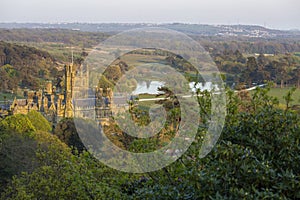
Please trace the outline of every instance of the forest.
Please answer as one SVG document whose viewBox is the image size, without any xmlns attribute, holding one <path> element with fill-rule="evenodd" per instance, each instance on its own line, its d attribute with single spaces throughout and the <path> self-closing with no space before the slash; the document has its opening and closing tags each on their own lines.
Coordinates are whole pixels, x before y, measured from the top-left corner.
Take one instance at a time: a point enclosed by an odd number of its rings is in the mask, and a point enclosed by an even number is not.
<svg viewBox="0 0 300 200">
<path fill-rule="evenodd" d="M 25 87 L 36 90 L 40 89 L 41 80 L 56 76 L 58 71 L 57 69 L 58 65 L 53 56 L 51 56 L 48 52 L 39 50 L 33 47 L 23 46 L 18 45 L 5 42 L 0 42 L 0 61 L 1 69 L 0 67 L 1 80 L 0 87 L 2 92 L 14 91 L 15 93 L 19 87 L 24 89 Z"/>
<path fill-rule="evenodd" d="M 299 111 L 295 111 L 289 106 L 293 98 L 292 91 L 285 95 L 287 108 L 279 108 L 277 99 L 268 95 L 268 88 L 263 89 L 258 88 L 252 96 L 247 93 L 235 93 L 231 90 L 227 90 L 227 117 L 221 137 L 211 153 L 202 159 L 198 157 L 199 147 L 206 132 L 205 126 L 199 127 L 196 139 L 187 152 L 174 163 L 158 171 L 139 174 L 133 174 L 117 171 L 102 164 L 85 150 L 76 132 L 73 120 L 69 119 L 62 120 L 53 131 L 49 124 L 40 113 L 31 112 L 27 115 L 13 115 L 0 121 L 0 136 L 1 140 L 0 156 L 1 160 L 0 167 L 1 199 L 162 199 L 296 199 L 300 197 L 299 169 L 298 164 L 300 160 L 299 151 L 300 128 L 299 119 Z M 162 145 L 163 140 L 159 140 L 155 137 L 144 140 L 134 139 L 128 140 L 125 135 L 121 134 L 110 139 L 116 143 L 136 152 L 144 152 Z M 210 96 L 207 92 L 199 101 L 205 102 L 204 111 L 209 109 L 209 100 Z M 161 137 L 168 137 L 169 132 L 165 132 Z"/>
</svg>

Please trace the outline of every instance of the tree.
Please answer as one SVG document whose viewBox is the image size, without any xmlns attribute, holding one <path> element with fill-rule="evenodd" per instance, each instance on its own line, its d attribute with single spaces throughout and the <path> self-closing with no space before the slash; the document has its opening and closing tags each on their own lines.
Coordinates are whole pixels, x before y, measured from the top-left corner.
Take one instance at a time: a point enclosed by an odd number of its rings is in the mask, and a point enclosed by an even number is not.
<svg viewBox="0 0 300 200">
<path fill-rule="evenodd" d="M 265 54 L 259 54 L 259 56 L 257 58 L 257 63 L 260 68 L 263 68 L 267 63 L 267 58 L 263 55 Z"/>
<path fill-rule="evenodd" d="M 187 152 L 176 162 L 169 166 L 159 171 L 144 174 L 141 178 L 127 185 L 134 185 L 139 183 L 140 186 L 135 187 L 133 197 L 137 199 L 153 199 L 157 198 L 170 199 L 256 199 L 264 198 L 277 199 L 294 199 L 300 196 L 299 187 L 299 168 L 297 163 L 300 159 L 298 155 L 300 148 L 298 144 L 299 136 L 299 126 L 291 126 L 291 124 L 298 124 L 299 116 L 291 111 L 285 111 L 278 109 L 278 102 L 273 98 L 267 95 L 268 89 L 262 89 L 258 88 L 252 96 L 248 103 L 249 109 L 246 111 L 239 111 L 239 105 L 244 103 L 238 99 L 235 93 L 229 91 L 227 111 L 229 116 L 226 121 L 220 140 L 210 154 L 201 160 L 198 155 L 201 144 L 201 139 L 207 132 L 201 128 L 194 142 Z"/>
<path fill-rule="evenodd" d="M 108 199 L 126 199 L 125 194 L 122 194 L 117 186 L 111 187 L 106 181 L 101 179 L 107 175 L 112 176 L 112 172 L 108 171 L 87 153 L 73 155 L 70 149 L 65 145 L 56 137 L 48 133 L 42 132 L 36 132 L 36 137 L 30 139 L 37 145 L 31 147 L 32 154 L 28 154 L 31 152 L 26 148 L 20 148 L 20 151 L 25 150 L 23 153 L 27 159 L 29 155 L 33 155 L 33 159 L 37 165 L 29 171 L 26 171 L 26 167 L 22 169 L 23 165 L 15 166 L 19 171 L 23 171 L 23 173 L 16 174 L 6 188 L 0 188 L 4 190 L 0 199 Z M 24 162 L 20 154 L 15 161 L 20 162 Z M 0 172 L 6 172 L 8 165 L 5 165 L 5 171 Z M 29 158 L 27 163 L 31 163 Z M 116 175 L 119 173 L 113 173 Z"/>
<path fill-rule="evenodd" d="M 107 67 L 104 73 L 103 72 L 103 76 L 105 76 L 107 80 L 112 81 L 110 82 L 115 83 L 121 78 L 122 74 L 120 67 L 118 65 L 115 65 Z"/>
<path fill-rule="evenodd" d="M 287 81 L 288 77 L 288 73 L 287 71 L 288 69 L 286 64 L 281 62 L 275 62 L 276 74 L 277 81 L 280 81 L 280 87 L 283 88 L 284 88 L 284 83 Z"/>
<path fill-rule="evenodd" d="M 105 77 L 107 76 L 102 75 L 99 81 L 98 82 L 98 88 L 102 88 L 104 93 L 105 92 L 107 92 L 105 91 L 109 88 L 113 88 L 114 84 Z"/>
<path fill-rule="evenodd" d="M 300 67 L 298 66 L 294 68 L 291 72 L 291 77 L 295 76 L 294 77 L 292 80 L 294 81 L 297 88 L 300 88 Z"/>
<path fill-rule="evenodd" d="M 246 63 L 247 59 L 242 55 L 243 54 L 239 52 L 241 51 L 236 50 L 234 53 L 234 54 L 236 57 L 236 61 L 240 63 L 244 63 L 242 64 Z"/>
<path fill-rule="evenodd" d="M 33 171 L 37 165 L 36 156 L 35 152 L 38 146 L 36 141 L 29 137 L 27 137 L 13 130 L 6 130 L 5 133 L 0 132 L 0 161 L 1 159 L 0 166 L 0 194 L 4 190 L 7 185 L 12 179 L 13 176 L 19 175 L 23 172 L 29 172 L 29 173 Z"/>
<path fill-rule="evenodd" d="M 53 134 L 57 136 L 59 139 L 70 147 L 74 147 L 80 152 L 81 152 L 86 149 L 79 136 L 77 132 L 73 118 L 65 118 L 59 122 L 56 126 Z"/>
<path fill-rule="evenodd" d="M 80 154 L 73 155 L 70 149 L 55 136 L 49 133 L 41 131 L 36 131 L 30 135 L 26 134 L 33 127 L 21 128 L 12 123 L 16 122 L 20 125 L 30 124 L 25 115 L 17 115 L 12 118 L 7 118 L 1 121 L 1 128 L 5 128 L 0 130 L 0 177 L 1 191 L 0 199 L 108 199 L 127 199 L 125 194 L 121 193 L 120 185 L 115 184 L 113 188 L 108 184 L 106 177 L 103 181 L 103 177 L 108 176 L 112 177 L 112 174 L 119 175 L 108 170 L 99 163 L 86 152 Z"/>
<path fill-rule="evenodd" d="M 43 117 L 41 113 L 34 110 L 31 110 L 27 115 L 27 116 L 36 130 L 44 131 L 47 132 L 51 131 L 52 128 L 50 123 Z"/>
<path fill-rule="evenodd" d="M 0 122 L 0 129 L 3 131 L 8 131 L 10 130 L 15 131 L 15 132 L 33 136 L 34 135 L 34 131 L 36 131 L 35 127 L 34 127 L 29 119 L 26 115 L 21 114 L 17 114 L 15 115 L 9 116 L 4 119 L 1 121 Z"/>
</svg>

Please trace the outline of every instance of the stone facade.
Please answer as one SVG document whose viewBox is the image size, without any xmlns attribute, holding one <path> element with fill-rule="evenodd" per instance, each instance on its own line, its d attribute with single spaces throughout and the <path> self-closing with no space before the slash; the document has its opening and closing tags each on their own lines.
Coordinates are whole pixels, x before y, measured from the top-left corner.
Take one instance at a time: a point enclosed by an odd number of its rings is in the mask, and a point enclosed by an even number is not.
<svg viewBox="0 0 300 200">
<path fill-rule="evenodd" d="M 23 114 L 27 114 L 31 110 L 35 110 L 41 112 L 50 122 L 55 123 L 61 118 L 70 117 L 74 117 L 74 112 L 72 100 L 73 95 L 76 76 L 77 71 L 73 69 L 73 64 L 69 64 L 64 66 L 64 82 L 63 87 L 57 87 L 53 86 L 52 81 L 47 81 L 44 88 L 38 91 L 24 91 L 24 99 L 17 99 L 15 98 L 10 107 L 11 114 L 16 114 L 20 113 Z M 87 82 L 81 87 L 88 87 L 88 81 L 86 77 L 83 79 Z M 78 77 L 81 81 L 83 77 Z M 77 85 L 79 89 L 81 85 Z M 83 69 L 83 66 L 79 67 Z M 88 71 L 85 72 L 88 74 Z"/>
<path fill-rule="evenodd" d="M 51 81 L 47 81 L 42 89 L 38 91 L 24 91 L 24 99 L 14 99 L 10 106 L 6 111 L 10 114 L 27 114 L 30 110 L 35 110 L 42 113 L 47 119 L 55 125 L 61 118 L 72 117 L 79 117 L 93 119 L 97 121 L 102 125 L 109 125 L 112 115 L 120 112 L 124 112 L 128 107 L 128 100 L 127 96 L 122 95 L 114 97 L 112 88 L 108 88 L 104 89 L 99 86 L 92 90 L 89 86 L 89 75 L 88 66 L 81 65 L 78 69 L 74 69 L 73 64 L 69 65 L 65 65 L 64 70 L 64 80 L 63 84 L 59 84 L 55 87 Z"/>
</svg>

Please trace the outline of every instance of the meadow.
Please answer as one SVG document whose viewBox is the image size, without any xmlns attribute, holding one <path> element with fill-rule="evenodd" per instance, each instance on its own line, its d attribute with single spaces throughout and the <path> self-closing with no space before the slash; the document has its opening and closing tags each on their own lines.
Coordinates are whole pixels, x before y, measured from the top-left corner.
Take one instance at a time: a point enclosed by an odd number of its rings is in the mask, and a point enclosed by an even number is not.
<svg viewBox="0 0 300 200">
<path fill-rule="evenodd" d="M 276 97 L 279 101 L 280 104 L 285 104 L 284 96 L 286 96 L 288 92 L 293 88 L 291 87 L 287 87 L 285 88 L 271 88 L 268 94 L 271 96 Z M 298 87 L 293 94 L 292 96 L 293 102 L 292 100 L 291 105 L 299 105 L 300 103 L 300 90 Z"/>
</svg>

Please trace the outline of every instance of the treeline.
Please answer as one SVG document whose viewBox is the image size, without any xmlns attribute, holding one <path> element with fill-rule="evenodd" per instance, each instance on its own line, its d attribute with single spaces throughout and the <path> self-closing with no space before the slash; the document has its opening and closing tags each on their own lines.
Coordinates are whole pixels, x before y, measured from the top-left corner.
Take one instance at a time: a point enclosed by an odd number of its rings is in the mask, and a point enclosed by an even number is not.
<svg viewBox="0 0 300 200">
<path fill-rule="evenodd" d="M 258 84 L 262 84 L 266 81 L 272 81 L 280 85 L 280 87 L 284 87 L 287 85 L 292 85 L 300 87 L 300 57 L 296 56 L 292 54 L 284 54 L 267 56 L 264 54 L 260 54 L 256 57 L 252 56 L 246 57 L 238 50 L 234 51 L 226 50 L 221 53 L 212 54 L 214 60 L 217 65 L 221 71 L 226 73 L 227 77 L 226 81 L 234 83 L 241 83 L 246 84 L 250 86 L 254 83 Z"/>
<path fill-rule="evenodd" d="M 200 43 L 208 52 L 221 52 L 225 50 L 231 50 L 233 51 L 238 50 L 242 53 L 262 53 L 275 54 L 291 52 L 300 52 L 300 39 L 298 35 L 293 38 L 287 37 L 265 38 L 243 37 L 241 36 L 231 37 L 211 36 L 193 35 L 190 36 Z M 57 43 L 61 43 L 69 45 L 78 46 L 85 48 L 90 48 L 109 37 L 112 34 L 97 32 L 87 32 L 64 29 L 0 29 L 0 40 L 18 42 L 30 42 L 39 43 L 44 42 Z M 147 43 L 151 44 L 151 41 L 144 41 L 146 45 Z"/>
<path fill-rule="evenodd" d="M 56 76 L 58 72 L 58 65 L 53 57 L 47 52 L 39 50 L 35 48 L 26 46 L 22 46 L 10 43 L 0 42 L 0 78 L 1 76 L 0 89 L 2 91 L 15 90 L 19 87 L 33 89 L 39 89 L 41 79 L 49 79 Z"/>
<path fill-rule="evenodd" d="M 261 54 L 278 54 L 296 52 L 300 52 L 300 38 L 279 38 L 273 39 L 259 38 L 237 37 L 226 37 L 228 38 L 220 37 L 194 37 L 194 39 L 200 43 L 208 52 L 213 53 L 220 53 L 226 50 L 229 51 L 234 51 L 238 50 L 242 53 L 246 53 L 252 54 L 256 53 Z"/>
<path fill-rule="evenodd" d="M 248 56 L 242 53 L 238 50 L 225 49 L 224 51 L 215 51 L 210 54 L 220 71 L 225 74 L 225 82 L 231 85 L 233 84 L 237 85 L 241 84 L 250 87 L 257 84 L 262 84 L 268 81 L 271 81 L 283 87 L 292 85 L 300 88 L 300 59 L 299 55 L 291 53 L 279 54 L 259 54 Z M 195 81 L 193 78 L 193 74 L 197 72 L 193 65 L 182 57 L 183 56 L 173 54 L 173 53 L 157 49 L 142 49 L 144 50 L 134 51 L 130 54 L 151 55 L 151 56 L 156 55 L 165 57 L 159 62 L 164 62 L 181 72 L 187 73 L 190 81 Z M 194 59 L 192 58 L 186 57 L 186 59 Z"/>
<path fill-rule="evenodd" d="M 92 47 L 96 45 L 101 41 L 102 41 L 108 37 L 108 34 L 100 33 L 91 33 L 87 32 L 75 31 L 64 29 L 0 29 L 0 40 L 6 41 L 17 42 L 30 42 L 39 43 L 44 42 L 57 43 L 61 43 L 69 45 L 78 46 L 85 48 Z"/>
</svg>

